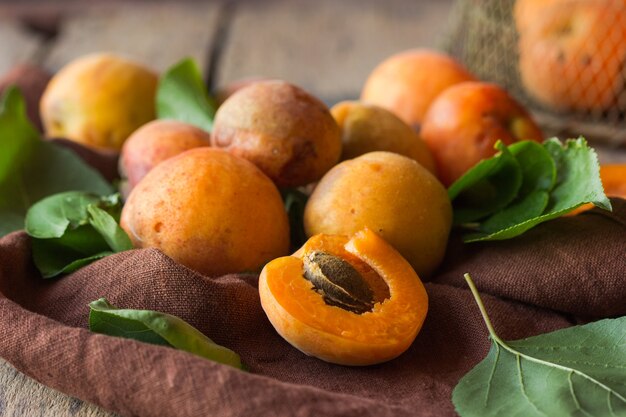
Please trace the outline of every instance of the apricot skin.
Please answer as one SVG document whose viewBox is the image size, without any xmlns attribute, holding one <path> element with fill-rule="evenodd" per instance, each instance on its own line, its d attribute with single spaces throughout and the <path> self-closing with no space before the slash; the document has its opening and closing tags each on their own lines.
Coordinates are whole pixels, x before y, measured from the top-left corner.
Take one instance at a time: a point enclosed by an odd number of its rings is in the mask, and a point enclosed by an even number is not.
<svg viewBox="0 0 626 417">
<path fill-rule="evenodd" d="M 212 146 L 222 148 L 255 164 L 279 186 L 301 186 L 316 181 L 338 161 L 341 153 L 341 142 L 339 129 L 326 106 L 317 99 L 298 87 L 282 81 L 260 81 L 252 84 L 237 91 L 223 103 L 216 113 L 214 128 L 211 135 Z"/>
<path fill-rule="evenodd" d="M 155 96 L 158 79 L 157 74 L 146 68 L 133 62 L 112 54 L 93 54 L 79 58 L 65 66 L 52 78 L 45 91 L 40 104 L 41 115 L 47 137 L 63 137 L 91 147 L 119 151 L 127 137 L 137 128 L 155 118 Z"/>
<path fill-rule="evenodd" d="M 442 261 L 451 225 L 452 209 L 446 190 L 432 174 L 414 160 L 397 154 L 386 152 L 372 152 L 339 164 L 326 174 L 318 184 L 306 205 L 304 217 L 305 230 L 308 236 L 322 233 L 328 234 L 351 235 L 368 226 L 399 251 L 421 277 L 428 277 Z"/>
<path fill-rule="evenodd" d="M 438 176 L 445 186 L 449 186 L 469 169 L 481 160 L 493 156 L 496 152 L 494 145 L 499 140 L 508 145 L 520 140 L 532 140 L 539 141 L 543 139 L 542 133 L 526 110 L 503 89 L 495 84 L 476 82 L 466 82 L 451 87 L 445 91 L 435 100 L 427 113 L 422 126 L 421 135 L 433 154 L 437 167 Z"/>
<path fill-rule="evenodd" d="M 363 88 L 361 95 L 362 101 L 381 106 L 393 112 L 412 128 L 418 130 L 429 107 L 434 99 L 447 88 L 458 83 L 476 79 L 462 65 L 446 54 L 436 51 L 424 49 L 415 49 L 396 54 L 388 58 L 377 66 L 369 76 Z"/>
<path fill-rule="evenodd" d="M 435 164 L 430 150 L 413 129 L 392 113 L 382 107 L 354 101 L 344 101 L 332 107 L 331 112 L 342 132 L 342 160 L 351 159 L 369 152 L 380 151 L 385 151 L 397 153 L 406 156 L 415 160 L 435 175 Z"/>
<path fill-rule="evenodd" d="M 126 197 L 141 179 L 158 164 L 189 149 L 205 146 L 210 146 L 210 134 L 192 125 L 172 120 L 155 120 L 141 127 L 132 134 L 124 144 L 119 161 L 119 169 L 122 179 L 126 180 L 124 187 L 124 193 Z"/>
<path fill-rule="evenodd" d="M 289 246 L 289 230 L 288 221 L 279 192 L 271 181 L 251 163 L 221 150 L 209 148 L 196 148 L 164 161 L 147 174 L 131 193 L 122 211 L 121 224 L 137 248 L 156 247 L 178 262 L 205 275 L 214 276 L 230 273 L 258 270 L 265 262 L 287 253 Z"/>
<path fill-rule="evenodd" d="M 350 239 L 344 236 L 338 237 L 343 243 L 343 251 L 369 265 L 384 279 L 389 287 L 390 297 L 375 305 L 371 312 L 357 314 L 324 303 L 322 296 L 313 290 L 311 283 L 302 277 L 302 260 L 295 255 L 274 260 L 265 266 L 259 278 L 259 292 L 262 306 L 272 324 L 280 335 L 291 344 L 304 353 L 332 363 L 354 366 L 372 365 L 393 359 L 407 350 L 420 330 L 428 310 L 428 297 L 422 283 L 406 260 L 384 240 L 369 230 L 363 230 Z"/>
</svg>

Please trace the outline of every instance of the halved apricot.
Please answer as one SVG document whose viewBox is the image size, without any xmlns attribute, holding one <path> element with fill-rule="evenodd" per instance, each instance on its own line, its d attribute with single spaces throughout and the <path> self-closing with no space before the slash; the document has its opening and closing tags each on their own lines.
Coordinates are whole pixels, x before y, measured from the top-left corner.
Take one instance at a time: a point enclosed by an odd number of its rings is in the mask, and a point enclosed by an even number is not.
<svg viewBox="0 0 626 417">
<path fill-rule="evenodd" d="M 370 365 L 390 360 L 400 355 L 411 345 L 422 326 L 428 307 L 428 297 L 422 282 L 408 262 L 390 245 L 369 229 L 364 229 L 351 237 L 320 234 L 313 236 L 293 255 L 276 259 L 267 264 L 260 275 L 259 288 L 262 306 L 270 321 L 279 334 L 292 345 L 304 353 L 332 363 L 347 365 Z M 355 269 L 371 292 L 371 307 L 365 312 L 354 312 L 343 300 L 330 302 L 334 291 L 339 293 L 351 291 L 351 285 L 343 285 L 340 277 L 332 274 L 347 269 Z M 321 259 L 335 259 L 335 266 L 320 265 L 317 273 L 324 275 L 329 271 L 331 276 L 323 277 L 330 289 L 307 276 L 312 273 L 306 264 L 317 261 L 315 255 L 321 253 L 328 255 Z"/>
</svg>

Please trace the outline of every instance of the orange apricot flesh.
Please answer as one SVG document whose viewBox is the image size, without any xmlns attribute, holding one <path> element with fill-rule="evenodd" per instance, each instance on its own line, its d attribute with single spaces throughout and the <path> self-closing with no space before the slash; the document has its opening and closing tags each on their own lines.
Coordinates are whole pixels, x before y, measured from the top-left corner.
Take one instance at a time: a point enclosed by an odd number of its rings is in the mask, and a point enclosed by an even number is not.
<svg viewBox="0 0 626 417">
<path fill-rule="evenodd" d="M 421 281 L 408 262 L 390 245 L 369 229 L 364 229 L 350 238 L 343 236 L 315 235 L 294 255 L 276 259 L 265 266 L 259 280 L 259 291 L 263 308 L 272 324 L 280 335 L 291 344 L 304 353 L 332 363 L 357 366 L 372 365 L 390 360 L 400 355 L 411 345 L 421 328 L 428 309 L 428 296 Z M 371 268 L 378 277 L 363 278 L 367 281 L 379 279 L 385 282 L 382 286 L 371 285 L 377 301 L 371 311 L 357 314 L 339 307 L 326 304 L 322 296 L 314 290 L 312 283 L 303 277 L 303 255 L 320 249 L 342 258 L 361 271 Z M 381 301 L 380 294 L 386 291 L 387 295 Z"/>
</svg>

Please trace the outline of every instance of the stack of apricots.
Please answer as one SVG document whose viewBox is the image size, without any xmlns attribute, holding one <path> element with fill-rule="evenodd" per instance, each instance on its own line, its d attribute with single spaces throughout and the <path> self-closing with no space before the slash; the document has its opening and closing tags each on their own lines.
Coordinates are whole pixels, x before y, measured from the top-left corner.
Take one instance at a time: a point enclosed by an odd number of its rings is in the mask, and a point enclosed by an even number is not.
<svg viewBox="0 0 626 417">
<path fill-rule="evenodd" d="M 329 362 L 347 365 L 369 365 L 393 359 L 408 349 L 420 330 L 428 311 L 428 297 L 420 279 L 432 275 L 443 259 L 452 223 L 452 207 L 445 189 L 481 159 L 493 156 L 495 141 L 543 140 L 543 135 L 527 111 L 500 86 L 479 81 L 450 56 L 431 50 L 412 50 L 390 57 L 375 68 L 365 83 L 360 100 L 341 102 L 330 108 L 301 87 L 279 80 L 253 80 L 226 87 L 210 132 L 177 120 L 157 120 L 154 109 L 158 75 L 141 65 L 113 54 L 93 54 L 69 63 L 52 79 L 41 101 L 42 117 L 48 137 L 64 137 L 91 147 L 120 153 L 119 168 L 124 181 L 121 225 L 137 248 L 156 247 L 179 263 L 207 276 L 260 271 L 259 290 L 262 307 L 278 333 L 300 351 Z M 290 253 L 290 224 L 280 192 L 294 187 L 309 194 L 302 220 L 308 241 L 294 253 Z M 613 177 L 625 175 L 626 167 L 603 170 L 610 194 Z M 626 197 L 622 181 L 613 190 Z"/>
</svg>

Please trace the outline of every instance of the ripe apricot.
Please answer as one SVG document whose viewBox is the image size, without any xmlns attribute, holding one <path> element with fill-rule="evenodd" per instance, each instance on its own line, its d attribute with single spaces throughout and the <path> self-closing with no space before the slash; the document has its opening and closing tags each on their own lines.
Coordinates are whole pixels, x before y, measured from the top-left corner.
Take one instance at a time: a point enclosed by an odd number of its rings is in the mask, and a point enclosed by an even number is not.
<svg viewBox="0 0 626 417">
<path fill-rule="evenodd" d="M 266 265 L 259 278 L 259 290 L 262 306 L 270 321 L 279 334 L 292 345 L 304 353 L 332 363 L 347 365 L 370 365 L 390 360 L 400 355 L 411 345 L 421 328 L 428 309 L 428 296 L 422 283 L 408 262 L 390 245 L 369 229 L 364 229 L 351 237 L 326 235 L 316 235 L 309 239 L 301 249 L 293 255 L 276 259 Z M 355 312 L 343 305 L 329 303 L 335 292 L 358 293 L 344 277 L 346 271 L 358 281 L 360 275 L 363 285 L 376 292 L 371 283 L 377 281 L 379 286 L 384 287 L 385 294 L 380 299 L 375 296 L 368 311 Z M 317 263 L 307 271 L 307 259 L 322 259 Z M 327 286 L 323 283 L 326 279 L 334 281 L 333 285 Z M 321 278 L 321 282 L 309 277 L 312 275 Z M 334 262 L 337 268 L 327 267 Z M 324 252 L 324 257 L 315 256 Z"/>
<path fill-rule="evenodd" d="M 557 110 L 600 111 L 605 110 L 616 104 L 619 95 L 624 87 L 623 65 L 626 58 L 626 3 L 622 0 L 611 0 L 593 1 L 583 0 L 553 1 L 545 4 L 518 8 L 518 26 L 521 26 L 519 41 L 520 65 L 521 78 L 527 91 L 542 104 Z M 534 16 L 528 16 L 534 10 Z"/>
<path fill-rule="evenodd" d="M 363 88 L 361 95 L 362 101 L 378 105 L 391 111 L 399 117 L 410 126 L 418 130 L 428 109 L 435 98 L 448 87 L 461 82 L 475 80 L 474 76 L 467 71 L 463 66 L 451 57 L 441 52 L 425 49 L 415 49 L 396 54 L 388 58 L 377 66 L 369 76 Z"/>
<path fill-rule="evenodd" d="M 354 101 L 345 101 L 337 104 L 331 108 L 331 112 L 342 132 L 342 160 L 351 159 L 369 152 L 380 151 L 385 151 L 397 153 L 406 156 L 415 160 L 435 175 L 435 164 L 431 153 L 427 146 L 421 139 L 418 134 L 399 118 L 389 111 L 381 107 Z"/>
<path fill-rule="evenodd" d="M 442 260 L 446 247 L 452 219 L 451 203 L 444 187 L 429 171 L 412 159 L 391 152 L 372 152 L 338 164 L 325 175 L 314 190 L 305 207 L 304 222 L 306 235 L 327 234 L 351 235 L 366 227 L 370 228 L 395 247 L 422 278 L 430 275 Z"/>
<path fill-rule="evenodd" d="M 150 171 L 132 191 L 122 211 L 121 224 L 137 248 L 156 247 L 179 263 L 207 275 L 218 275 L 237 272 L 258 270 L 265 262 L 287 253 L 289 246 L 289 230 L 288 221 L 279 192 L 271 181 L 250 162 L 221 150 L 210 148 L 195 148 L 163 162 Z"/>
<path fill-rule="evenodd" d="M 442 93 L 433 103 L 425 117 L 422 128 L 421 135 L 433 154 L 437 167 L 438 176 L 445 186 L 449 186 L 469 169 L 481 160 L 493 156 L 496 152 L 494 145 L 499 139 L 507 145 L 520 140 L 542 140 L 542 133 L 526 110 L 502 88 L 495 84 L 479 82 L 466 82 L 451 87 Z"/>
<path fill-rule="evenodd" d="M 205 146 L 210 146 L 210 135 L 201 129 L 189 124 L 173 120 L 155 120 L 137 129 L 125 142 L 122 149 L 119 162 L 119 169 L 123 182 L 123 194 L 127 197 L 130 192 L 145 175 L 158 164 L 189 149 Z"/>
<path fill-rule="evenodd" d="M 516 0 L 514 5 L 513 14 L 517 30 L 521 33 L 525 31 L 530 27 L 532 27 L 541 16 L 545 10 L 557 3 L 563 3 L 571 0 Z"/>
<path fill-rule="evenodd" d="M 279 186 L 301 186 L 316 181 L 338 161 L 341 153 L 341 142 L 339 129 L 326 106 L 320 101 L 305 91 L 298 87 L 283 81 L 263 81 L 254 83 L 237 91 L 225 101 L 216 113 L 214 128 L 211 135 L 211 142 L 214 147 L 222 148 L 236 155 L 247 159 L 255 164 Z"/>
<path fill-rule="evenodd" d="M 136 63 L 112 54 L 101 53 L 84 56 L 69 63 L 54 76 L 48 85 L 41 100 L 40 109 L 46 135 L 50 137 L 63 137 L 91 147 L 119 151 L 123 143 L 132 132 L 140 126 L 155 118 L 155 98 L 158 76 L 150 70 Z"/>
</svg>

